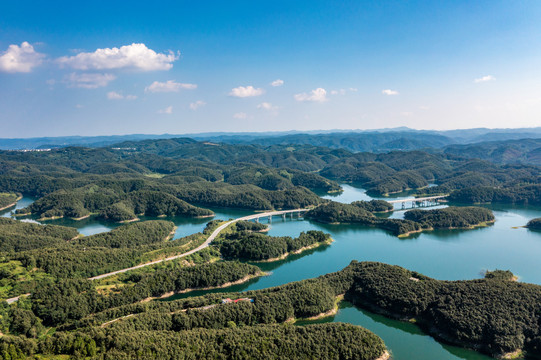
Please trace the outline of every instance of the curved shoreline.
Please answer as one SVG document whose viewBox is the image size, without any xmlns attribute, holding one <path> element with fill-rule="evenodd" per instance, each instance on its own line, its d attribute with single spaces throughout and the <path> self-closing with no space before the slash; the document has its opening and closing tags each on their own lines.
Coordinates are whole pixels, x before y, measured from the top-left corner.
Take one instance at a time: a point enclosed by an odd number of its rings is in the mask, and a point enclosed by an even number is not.
<svg viewBox="0 0 541 360">
<path fill-rule="evenodd" d="M 146 302 L 154 300 L 163 299 L 167 299 L 167 298 L 175 295 L 180 294 L 188 293 L 194 291 L 203 291 L 219 289 L 225 288 L 236 285 L 239 285 L 249 281 L 255 278 L 268 275 L 268 273 L 260 271 L 255 274 L 246 276 L 238 280 L 230 282 L 225 283 L 221 285 L 201 288 L 190 288 L 179 291 L 173 291 L 167 292 L 157 297 L 151 297 L 143 299 L 141 302 Z"/>
<path fill-rule="evenodd" d="M 316 320 L 335 315 L 338 313 L 339 307 L 340 302 L 345 299 L 344 298 L 345 294 L 340 294 L 335 297 L 333 308 L 325 312 L 306 318 L 297 319 L 294 321 L 312 321 Z"/>
<path fill-rule="evenodd" d="M 10 208 L 17 205 L 18 201 L 20 201 L 23 197 L 20 195 L 18 195 L 15 201 L 15 202 L 12 203 L 8 205 L 1 208 L 0 207 L 0 211 L 2 211 Z"/>
<path fill-rule="evenodd" d="M 325 245 L 330 245 L 333 241 L 334 243 L 334 239 L 330 238 L 327 240 L 322 242 L 318 242 L 301 248 L 300 249 L 289 252 L 287 252 L 278 257 L 261 260 L 247 260 L 247 261 L 255 263 L 268 263 L 283 260 L 292 255 L 297 255 L 309 250 L 318 248 Z"/>
<path fill-rule="evenodd" d="M 355 302 L 348 299 L 348 301 L 356 307 L 366 310 L 373 313 L 382 315 L 388 318 L 400 321 L 412 323 L 418 326 L 423 333 L 430 336 L 439 342 L 450 345 L 472 350 L 499 359 L 514 359 L 517 357 L 511 357 L 516 355 L 520 356 L 524 354 L 524 349 L 517 349 L 512 352 L 500 353 L 491 353 L 484 344 L 469 342 L 463 342 L 456 339 L 443 332 L 439 329 L 434 327 L 431 323 L 425 321 L 421 318 L 412 317 L 392 312 L 371 303 L 364 301 L 359 301 Z"/>
<path fill-rule="evenodd" d="M 399 238 L 407 237 L 413 234 L 432 231 L 441 230 L 472 230 L 477 228 L 486 227 L 495 223 L 495 220 L 490 220 L 492 221 L 487 221 L 481 222 L 477 224 L 472 225 L 463 227 L 438 227 L 436 228 L 432 227 L 423 229 L 416 231 L 412 231 L 407 233 L 401 234 L 398 235 Z"/>
<path fill-rule="evenodd" d="M 245 220 L 252 220 L 263 217 L 273 216 L 296 212 L 308 211 L 308 209 L 304 208 L 302 209 L 298 209 L 278 211 L 273 211 L 265 213 L 256 214 L 250 215 L 227 221 L 223 223 L 211 233 L 211 234 L 201 245 L 196 248 L 181 254 L 176 255 L 142 264 L 137 265 L 132 267 L 118 270 L 108 273 L 99 275 L 89 278 L 89 280 L 97 280 L 136 269 L 156 264 L 167 261 L 169 261 L 188 256 L 201 250 L 209 246 L 216 237 L 226 228 L 230 225 L 238 221 Z"/>
</svg>

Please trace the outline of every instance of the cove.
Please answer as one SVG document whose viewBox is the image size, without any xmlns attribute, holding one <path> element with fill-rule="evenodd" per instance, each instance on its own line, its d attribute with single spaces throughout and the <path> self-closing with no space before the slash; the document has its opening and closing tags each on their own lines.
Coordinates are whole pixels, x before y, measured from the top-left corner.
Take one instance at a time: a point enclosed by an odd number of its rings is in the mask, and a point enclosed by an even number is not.
<svg viewBox="0 0 541 360">
<path fill-rule="evenodd" d="M 440 280 L 456 280 L 480 278 L 484 270 L 509 269 L 519 276 L 520 281 L 541 284 L 541 269 L 538 265 L 538 259 L 541 252 L 541 233 L 522 228 L 531 218 L 541 217 L 541 209 L 521 206 L 491 206 L 497 221 L 492 226 L 470 230 L 443 230 L 427 232 L 402 239 L 382 230 L 356 225 L 335 225 L 321 224 L 305 220 L 273 218 L 269 235 L 297 237 L 301 231 L 320 230 L 330 233 L 335 242 L 329 246 L 322 247 L 272 263 L 257 263 L 260 267 L 272 275 L 251 280 L 247 283 L 209 292 L 225 292 L 261 289 L 313 277 L 340 270 L 349 264 L 351 260 L 366 261 L 377 261 L 401 266 Z M 323 320 L 346 322 L 362 326 L 374 332 L 383 339 L 391 351 L 395 360 L 424 359 L 490 359 L 474 351 L 442 344 L 422 332 L 416 325 L 393 320 L 354 307 L 344 302 L 336 316 Z M 178 227 L 175 238 L 201 231 L 212 218 L 198 219 L 177 217 L 170 218 Z M 46 223 L 57 224 L 66 221 L 65 225 L 77 227 L 81 231 L 101 230 L 106 232 L 116 224 L 100 223 L 94 217 L 72 225 L 68 219 L 55 220 Z M 343 185 L 344 192 L 336 196 L 323 196 L 334 200 L 348 203 L 357 200 L 371 200 L 364 190 L 350 185 Z M 212 209 L 216 214 L 215 218 L 226 220 L 253 213 L 248 211 L 225 209 Z M 195 291 L 166 299 L 201 295 L 210 291 Z M 25 197 L 17 206 L 26 207 L 33 200 Z M 381 216 L 403 217 L 402 210 Z M 13 208 L 1 214 L 8 217 Z M 408 194 L 397 194 L 400 198 L 409 197 Z"/>
</svg>

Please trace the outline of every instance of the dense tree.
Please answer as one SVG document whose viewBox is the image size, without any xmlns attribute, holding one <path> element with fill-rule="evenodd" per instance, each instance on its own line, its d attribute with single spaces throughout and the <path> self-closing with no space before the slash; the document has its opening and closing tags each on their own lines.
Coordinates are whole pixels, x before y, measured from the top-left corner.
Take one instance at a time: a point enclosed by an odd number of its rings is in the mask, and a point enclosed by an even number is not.
<svg viewBox="0 0 541 360">
<path fill-rule="evenodd" d="M 10 206 L 16 203 L 18 196 L 17 194 L 13 193 L 0 193 L 0 209 L 3 208 Z"/>
<path fill-rule="evenodd" d="M 489 222 L 493 222 L 495 218 L 491 210 L 479 207 L 449 207 L 441 209 L 423 210 L 417 209 L 409 210 L 405 212 L 404 218 L 421 224 L 423 228 L 443 229 L 456 228 L 466 228 Z"/>
<path fill-rule="evenodd" d="M 157 358 L 161 359 L 220 358 L 306 359 L 307 358 L 375 360 L 385 352 L 385 346 L 381 339 L 369 331 L 355 325 L 335 323 L 312 325 L 301 327 L 290 325 L 265 325 L 247 328 L 232 327 L 227 329 L 200 329 L 192 331 L 174 332 L 159 331 L 155 332 L 115 332 L 104 329 L 95 329 L 87 333 L 78 332 L 72 333 L 57 333 L 48 340 L 36 342 L 25 342 L 12 337 L 2 338 L 0 342 L 1 359 L 22 359 L 35 353 L 39 347 L 41 354 L 57 354 L 71 355 L 77 358 L 98 356 L 105 359 Z"/>
<path fill-rule="evenodd" d="M 529 221 L 526 226 L 531 229 L 537 230 L 541 230 L 541 218 L 536 218 Z"/>
<path fill-rule="evenodd" d="M 75 238 L 78 234 L 77 230 L 73 228 L 53 225 L 43 225 L 13 220 L 6 218 L 0 218 L 0 252 L 16 252 L 60 245 L 65 243 L 71 239 Z"/>
<path fill-rule="evenodd" d="M 421 225 L 411 220 L 393 219 L 378 218 L 364 208 L 375 207 L 375 205 L 353 204 L 344 204 L 336 202 L 328 202 L 317 207 L 307 212 L 304 217 L 312 220 L 327 223 L 352 223 L 378 227 L 389 231 L 396 235 L 408 235 L 411 233 L 421 231 Z M 386 208 L 386 206 L 378 204 L 378 208 Z"/>
<path fill-rule="evenodd" d="M 258 261 L 273 259 L 278 259 L 286 255 L 300 250 L 304 248 L 318 245 L 328 243 L 331 236 L 320 231 L 314 231 L 312 230 L 305 233 L 303 232 L 296 238 L 286 237 L 273 237 L 258 233 L 253 233 L 245 231 L 238 231 L 224 236 L 224 238 L 216 242 L 216 246 L 220 249 L 221 254 L 226 258 L 231 259 L 238 259 Z"/>
<path fill-rule="evenodd" d="M 386 201 L 382 200 L 372 200 L 368 201 L 355 201 L 350 204 L 353 205 L 365 210 L 373 213 L 382 212 L 386 212 L 393 211 L 393 205 L 390 203 Z"/>
</svg>

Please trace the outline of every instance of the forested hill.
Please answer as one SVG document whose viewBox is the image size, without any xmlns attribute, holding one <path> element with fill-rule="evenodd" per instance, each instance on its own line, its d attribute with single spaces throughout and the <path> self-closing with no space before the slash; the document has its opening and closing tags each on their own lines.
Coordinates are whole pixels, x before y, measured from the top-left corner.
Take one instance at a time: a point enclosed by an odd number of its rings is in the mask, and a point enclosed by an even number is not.
<svg viewBox="0 0 541 360">
<path fill-rule="evenodd" d="M 525 139 L 501 141 L 494 141 L 463 145 L 451 145 L 444 148 L 444 153 L 486 160 L 499 164 L 512 164 L 521 163 L 526 164 L 541 165 L 541 138 L 525 138 Z"/>
<path fill-rule="evenodd" d="M 137 190 L 163 191 L 191 204 L 234 207 L 253 209 L 290 208 L 295 206 L 316 205 L 320 202 L 315 195 L 305 190 L 330 192 L 340 190 L 336 181 L 357 183 L 374 194 L 382 195 L 413 189 L 422 189 L 433 183 L 440 185 L 420 192 L 446 194 L 458 190 L 478 187 L 505 188 L 516 188 L 515 192 L 522 192 L 523 186 L 540 186 L 540 167 L 519 164 L 503 165 L 466 157 L 462 154 L 442 154 L 419 151 L 394 151 L 387 153 L 355 153 L 342 149 L 333 149 L 308 145 L 275 145 L 266 147 L 261 145 L 237 145 L 196 141 L 184 138 L 125 142 L 111 147 L 94 149 L 71 147 L 42 152 L 0 151 L 0 190 L 6 192 L 18 192 L 41 197 L 61 189 L 66 190 L 76 189 L 92 184 L 107 188 L 121 180 L 130 180 L 132 185 L 114 185 L 117 196 L 105 206 L 121 201 L 126 201 L 126 193 Z M 131 205 L 121 210 L 131 214 Z M 518 201 L 528 200 L 521 196 Z M 90 213 L 95 211 L 84 206 Z M 95 208 L 98 213 L 103 208 Z"/>
<path fill-rule="evenodd" d="M 540 174 L 539 167 L 522 164 L 497 164 L 472 158 L 467 151 L 450 154 L 419 151 L 394 151 L 387 153 L 355 153 L 342 149 L 334 149 L 309 145 L 237 145 L 205 142 L 187 143 L 180 139 L 121 143 L 118 147 L 130 149 L 125 151 L 135 155 L 150 152 L 157 155 L 172 159 L 194 159 L 205 162 L 210 162 L 226 165 L 245 163 L 276 168 L 284 168 L 316 173 L 328 179 L 357 183 L 375 194 L 388 194 L 410 189 L 417 189 L 425 187 L 432 182 L 443 186 L 429 191 L 441 193 L 448 193 L 454 190 L 479 186 L 504 187 L 523 185 L 539 184 Z M 154 171 L 163 171 L 156 167 Z"/>
<path fill-rule="evenodd" d="M 427 148 L 439 148 L 456 142 L 453 139 L 445 136 L 428 132 L 404 131 L 391 131 L 387 132 L 361 132 L 318 134 L 294 134 L 281 136 L 267 137 L 246 142 L 238 138 L 224 138 L 223 142 L 240 143 L 249 143 L 258 144 L 266 146 L 277 145 L 310 145 L 326 147 L 337 149 L 344 149 L 355 152 L 386 152 L 396 150 L 413 150 Z"/>
</svg>

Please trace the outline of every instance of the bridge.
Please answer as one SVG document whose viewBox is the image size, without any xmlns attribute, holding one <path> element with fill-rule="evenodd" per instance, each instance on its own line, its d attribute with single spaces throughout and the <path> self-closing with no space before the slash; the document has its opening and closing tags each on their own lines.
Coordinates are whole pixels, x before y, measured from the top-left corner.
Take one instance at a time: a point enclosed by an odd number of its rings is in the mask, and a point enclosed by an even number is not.
<svg viewBox="0 0 541 360">
<path fill-rule="evenodd" d="M 434 196 L 418 198 L 411 198 L 399 200 L 392 200 L 386 202 L 393 204 L 402 204 L 402 209 L 406 209 L 409 202 L 411 204 L 411 208 L 420 207 L 436 206 L 439 205 L 440 201 L 449 195 L 440 195 L 438 196 Z"/>
</svg>

